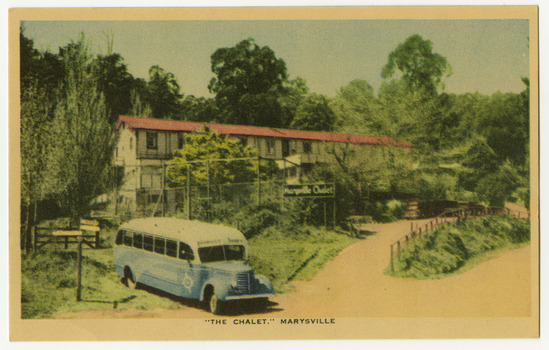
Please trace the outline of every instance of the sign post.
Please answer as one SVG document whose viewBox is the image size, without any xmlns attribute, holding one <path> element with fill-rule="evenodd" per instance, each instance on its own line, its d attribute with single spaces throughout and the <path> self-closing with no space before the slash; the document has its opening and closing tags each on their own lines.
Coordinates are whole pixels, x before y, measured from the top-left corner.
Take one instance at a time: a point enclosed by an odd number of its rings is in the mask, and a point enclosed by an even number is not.
<svg viewBox="0 0 549 350">
<path fill-rule="evenodd" d="M 77 261 L 77 290 L 76 299 L 77 301 L 81 301 L 81 284 L 82 256 L 82 236 L 78 236 L 77 238 L 78 242 Z"/>
</svg>

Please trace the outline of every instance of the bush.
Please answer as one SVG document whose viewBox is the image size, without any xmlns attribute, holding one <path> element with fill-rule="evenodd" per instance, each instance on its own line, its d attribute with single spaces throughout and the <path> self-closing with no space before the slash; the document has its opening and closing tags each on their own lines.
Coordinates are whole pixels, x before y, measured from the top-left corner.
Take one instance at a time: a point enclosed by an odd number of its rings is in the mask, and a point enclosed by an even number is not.
<svg viewBox="0 0 549 350">
<path fill-rule="evenodd" d="M 393 261 L 394 272 L 389 268 L 387 272 L 393 275 L 401 277 L 426 278 L 440 277 L 458 270 L 468 262 L 471 258 L 480 256 L 490 251 L 497 249 L 524 243 L 530 241 L 530 225 L 528 220 L 505 216 L 497 216 L 478 219 L 447 223 L 434 229 L 415 239 L 412 244 L 402 250 L 400 256 Z"/>
</svg>

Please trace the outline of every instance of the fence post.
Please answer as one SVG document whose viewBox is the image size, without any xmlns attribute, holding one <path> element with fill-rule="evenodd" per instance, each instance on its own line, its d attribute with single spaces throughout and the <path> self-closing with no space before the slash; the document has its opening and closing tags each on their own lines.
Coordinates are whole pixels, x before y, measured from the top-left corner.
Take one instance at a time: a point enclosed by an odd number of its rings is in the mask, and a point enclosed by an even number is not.
<svg viewBox="0 0 549 350">
<path fill-rule="evenodd" d="M 394 272 L 394 268 L 393 255 L 393 244 L 391 244 L 390 247 L 390 257 L 391 271 Z"/>
<path fill-rule="evenodd" d="M 78 241 L 78 245 L 77 264 L 77 292 L 76 299 L 77 301 L 81 301 L 81 280 L 82 260 L 82 237 L 78 236 L 80 237 L 77 237 Z"/>
<path fill-rule="evenodd" d="M 400 241 L 397 241 L 397 256 L 400 257 Z"/>
<path fill-rule="evenodd" d="M 100 245 L 99 231 L 96 231 L 95 236 L 95 243 L 96 249 L 99 249 Z"/>
</svg>

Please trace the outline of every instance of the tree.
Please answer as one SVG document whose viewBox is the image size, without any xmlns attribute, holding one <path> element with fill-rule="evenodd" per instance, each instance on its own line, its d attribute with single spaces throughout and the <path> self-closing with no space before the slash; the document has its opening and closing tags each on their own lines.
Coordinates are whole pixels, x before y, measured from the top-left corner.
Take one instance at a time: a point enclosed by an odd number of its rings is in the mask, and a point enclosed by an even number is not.
<svg viewBox="0 0 549 350">
<path fill-rule="evenodd" d="M 31 227 L 34 223 L 33 212 L 37 212 L 38 203 L 45 198 L 47 194 L 44 189 L 43 182 L 46 175 L 45 170 L 46 159 L 48 155 L 50 141 L 49 130 L 54 113 L 56 99 L 58 90 L 57 83 L 60 76 L 58 69 L 59 59 L 54 55 L 48 53 L 44 54 L 35 49 L 33 41 L 25 37 L 21 28 L 20 39 L 20 104 L 21 108 L 20 121 L 21 181 L 21 201 L 23 213 L 21 221 L 25 220 L 27 225 L 24 242 L 28 253 L 31 248 Z"/>
<path fill-rule="evenodd" d="M 190 121 L 213 122 L 220 122 L 219 118 L 219 114 L 214 99 L 210 98 L 198 97 L 198 98 L 193 95 L 189 95 L 184 98 L 182 105 L 182 114 L 185 120 Z"/>
<path fill-rule="evenodd" d="M 258 156 L 257 149 L 247 146 L 245 147 L 237 140 L 205 128 L 202 130 L 196 130 L 192 133 L 186 136 L 185 148 L 176 151 L 175 155 L 167 169 L 167 178 L 171 183 L 184 186 L 187 182 L 187 167 L 184 163 L 195 161 L 203 161 L 225 159 L 254 158 Z M 257 161 L 249 160 L 223 162 L 217 161 L 213 162 L 196 163 L 191 165 L 190 175 L 194 184 L 205 185 L 208 183 L 208 174 L 210 182 L 217 185 L 231 183 L 252 181 L 257 175 Z"/>
<path fill-rule="evenodd" d="M 154 65 L 149 70 L 149 81 L 147 85 L 147 90 L 145 98 L 145 102 L 151 107 L 153 117 L 167 119 L 181 119 L 181 103 L 183 95 L 180 91 L 180 87 L 174 74 L 166 71 L 157 65 Z"/>
<path fill-rule="evenodd" d="M 123 63 L 123 59 L 121 55 L 115 53 L 104 56 L 102 55 L 97 56 L 92 66 L 94 75 L 97 81 L 97 88 L 105 97 L 105 102 L 108 113 L 109 124 L 114 125 L 117 121 L 120 115 L 128 114 L 132 109 L 132 104 L 133 78 L 127 70 L 127 66 Z"/>
<path fill-rule="evenodd" d="M 47 164 L 47 177 L 45 183 L 50 192 L 54 194 L 60 206 L 74 219 L 84 216 L 89 209 L 91 200 L 103 192 L 113 148 L 112 130 L 107 118 L 107 111 L 103 95 L 98 91 L 97 82 L 91 72 L 92 59 L 82 34 L 78 42 L 73 42 L 61 49 L 62 59 L 65 70 L 65 76 L 62 92 L 58 101 L 51 129 L 51 151 L 48 155 Z"/>
<path fill-rule="evenodd" d="M 481 134 L 485 136 L 488 144 L 493 149 L 501 163 L 508 158 L 515 165 L 523 165 L 525 160 L 529 153 L 529 112 L 527 106 L 524 102 L 524 97 L 519 94 L 511 93 L 504 94 L 497 92 L 490 97 L 489 101 L 480 112 L 479 130 Z"/>
<path fill-rule="evenodd" d="M 335 114 L 329 105 L 329 101 L 324 95 L 316 94 L 311 94 L 303 100 L 297 109 L 295 116 L 290 126 L 291 128 L 300 130 L 323 131 L 333 131 L 336 118 Z"/>
<path fill-rule="evenodd" d="M 275 53 L 267 46 L 261 47 L 256 44 L 253 39 L 249 38 L 240 42 L 235 47 L 218 49 L 211 55 L 211 68 L 215 76 L 210 82 L 208 87 L 211 92 L 216 94 L 216 103 L 221 113 L 224 122 L 234 124 L 280 127 L 282 122 L 281 109 L 280 104 L 277 99 L 285 93 L 284 84 L 287 79 L 287 75 L 285 62 L 281 59 L 276 58 Z"/>
<path fill-rule="evenodd" d="M 382 114 L 379 111 L 380 107 L 375 95 L 375 92 L 372 86 L 364 80 L 357 79 L 350 82 L 347 86 L 341 87 L 331 105 L 337 116 L 337 126 L 340 131 L 348 132 L 387 135 L 386 119 L 382 118 Z"/>
<path fill-rule="evenodd" d="M 387 80 L 395 75 L 395 70 L 399 70 L 409 90 L 421 92 L 429 96 L 437 95 L 438 91 L 443 89 L 442 78 L 451 75 L 451 67 L 446 58 L 432 51 L 433 43 L 429 40 L 424 40 L 421 36 L 416 34 L 409 37 L 394 50 L 389 55 L 387 64 L 382 68 L 382 77 Z"/>
<path fill-rule="evenodd" d="M 279 126 L 283 128 L 288 128 L 293 120 L 297 111 L 297 109 L 303 100 L 308 96 L 309 92 L 306 80 L 299 76 L 295 79 L 286 81 L 284 84 L 285 93 L 278 98 L 278 102 L 280 105 L 282 112 L 282 124 Z"/>
</svg>

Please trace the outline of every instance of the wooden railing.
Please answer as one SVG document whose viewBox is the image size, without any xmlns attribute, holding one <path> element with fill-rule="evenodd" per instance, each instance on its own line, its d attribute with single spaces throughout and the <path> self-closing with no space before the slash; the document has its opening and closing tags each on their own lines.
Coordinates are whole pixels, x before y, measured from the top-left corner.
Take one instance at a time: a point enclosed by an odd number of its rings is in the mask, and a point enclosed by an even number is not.
<svg viewBox="0 0 549 350">
<path fill-rule="evenodd" d="M 33 237 L 34 235 L 33 249 L 35 252 L 49 244 L 63 244 L 65 249 L 69 249 L 69 244 L 78 244 L 81 240 L 81 243 L 85 244 L 91 248 L 96 249 L 100 248 L 100 234 L 99 223 L 94 220 L 89 220 L 81 219 L 79 228 L 71 228 L 70 223 L 68 227 L 41 227 L 33 226 Z"/>
<path fill-rule="evenodd" d="M 437 226 L 448 222 L 457 221 L 488 216 L 495 215 L 508 215 L 518 217 L 518 218 L 529 219 L 529 212 L 523 212 L 507 208 L 471 207 L 473 208 L 466 208 L 448 209 L 436 217 L 424 224 L 418 225 L 414 228 L 414 224 L 412 221 L 410 233 L 391 244 L 390 249 L 390 256 L 391 270 L 395 271 L 393 263 L 395 258 L 399 258 L 402 249 L 410 244 L 413 240 Z"/>
</svg>

